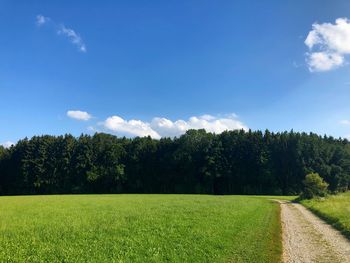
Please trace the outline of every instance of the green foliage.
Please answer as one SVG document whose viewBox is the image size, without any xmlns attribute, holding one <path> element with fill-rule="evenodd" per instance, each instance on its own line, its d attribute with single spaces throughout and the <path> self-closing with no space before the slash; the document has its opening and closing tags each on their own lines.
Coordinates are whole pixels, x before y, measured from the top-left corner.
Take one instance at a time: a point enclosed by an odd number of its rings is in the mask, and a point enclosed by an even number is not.
<svg viewBox="0 0 350 263">
<path fill-rule="evenodd" d="M 304 187 L 303 193 L 302 193 L 301 197 L 303 198 L 310 199 L 314 197 L 322 197 L 326 196 L 327 192 L 327 189 L 329 184 L 324 181 L 320 176 L 318 173 L 310 173 L 305 176 L 305 180 L 303 181 Z"/>
<path fill-rule="evenodd" d="M 0 262 L 101 262 L 234 262 L 241 263 L 246 262 L 275 263 L 279 262 L 281 251 L 281 240 L 278 204 L 262 197 L 185 195 L 52 195 L 50 196 L 30 196 L 0 197 Z"/>
<path fill-rule="evenodd" d="M 310 209 L 336 228 L 339 230 L 349 238 L 350 238 L 350 192 L 346 192 L 348 193 L 344 193 L 336 195 L 330 195 L 323 199 L 319 199 L 303 200 L 301 203 Z"/>
<path fill-rule="evenodd" d="M 303 181 L 306 173 L 316 172 L 328 183 L 330 192 L 342 192 L 350 188 L 350 145 L 347 140 L 337 139 L 311 134 L 290 132 L 277 133 L 254 131 L 227 131 L 217 135 L 200 130 L 190 130 L 178 138 L 163 138 L 157 141 L 149 137 L 128 139 L 97 132 L 94 136 L 82 135 L 77 138 L 70 135 L 58 136 L 35 136 L 30 139 L 25 138 L 9 149 L 0 148 L 0 195 L 27 194 L 84 193 L 190 193 L 223 194 L 250 194 L 299 195 L 304 188 Z"/>
</svg>

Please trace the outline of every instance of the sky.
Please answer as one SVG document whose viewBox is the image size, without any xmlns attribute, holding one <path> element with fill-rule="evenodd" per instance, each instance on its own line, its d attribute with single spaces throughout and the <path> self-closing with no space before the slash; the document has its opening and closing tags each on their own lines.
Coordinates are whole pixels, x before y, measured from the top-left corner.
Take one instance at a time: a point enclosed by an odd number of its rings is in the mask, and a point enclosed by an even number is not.
<svg viewBox="0 0 350 263">
<path fill-rule="evenodd" d="M 0 0 L 0 144 L 8 146 L 22 138 L 45 134 L 58 135 L 69 133 L 78 136 L 82 133 L 106 132 L 120 136 L 151 136 L 156 139 L 166 136 L 179 136 L 189 129 L 204 128 L 208 131 L 218 133 L 226 130 L 243 129 L 281 131 L 303 131 L 346 138 L 350 137 L 350 1 L 303 1 L 299 0 L 273 1 L 144 1 L 32 1 Z"/>
</svg>

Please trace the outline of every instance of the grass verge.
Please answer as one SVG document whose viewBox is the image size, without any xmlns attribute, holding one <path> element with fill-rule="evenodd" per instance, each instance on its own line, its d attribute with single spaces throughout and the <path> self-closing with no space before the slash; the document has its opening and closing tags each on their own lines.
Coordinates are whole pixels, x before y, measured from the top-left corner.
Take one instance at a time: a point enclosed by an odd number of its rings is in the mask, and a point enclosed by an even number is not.
<svg viewBox="0 0 350 263">
<path fill-rule="evenodd" d="M 337 229 L 342 232 L 343 235 L 350 239 L 350 192 L 341 194 L 328 196 L 327 198 L 319 199 L 305 200 L 301 201 L 301 203 L 328 223 L 335 227 Z"/>
</svg>

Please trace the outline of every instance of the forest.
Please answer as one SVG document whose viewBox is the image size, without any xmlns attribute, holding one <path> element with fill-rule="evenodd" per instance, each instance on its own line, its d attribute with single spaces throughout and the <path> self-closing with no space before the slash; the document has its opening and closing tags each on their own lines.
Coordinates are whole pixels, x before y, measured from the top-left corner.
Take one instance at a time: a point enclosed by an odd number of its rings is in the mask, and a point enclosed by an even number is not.
<svg viewBox="0 0 350 263">
<path fill-rule="evenodd" d="M 318 172 L 329 185 L 329 190 L 333 192 L 348 191 L 350 184 L 350 142 L 345 139 L 322 136 L 312 133 L 286 132 L 278 133 L 245 130 L 229 131 L 218 134 L 208 133 L 204 130 L 190 130 L 178 138 L 164 138 L 157 140 L 147 137 L 127 138 L 101 133 L 76 137 L 68 134 L 61 136 L 53 136 L 45 135 L 22 139 L 9 148 L 0 147 L 0 195 L 39 194 L 96 193 L 182 193 L 205 194 L 255 194 L 288 195 L 299 194 L 302 190 L 302 182 L 308 172 Z"/>
</svg>

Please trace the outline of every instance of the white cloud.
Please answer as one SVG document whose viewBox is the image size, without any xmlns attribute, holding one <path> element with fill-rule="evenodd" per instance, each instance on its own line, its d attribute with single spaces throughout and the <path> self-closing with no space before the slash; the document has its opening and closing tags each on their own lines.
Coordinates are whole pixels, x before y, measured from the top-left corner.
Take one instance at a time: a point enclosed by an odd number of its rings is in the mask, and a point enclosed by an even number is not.
<svg viewBox="0 0 350 263">
<path fill-rule="evenodd" d="M 216 117 L 209 115 L 204 115 L 197 117 L 195 116 L 190 118 L 186 121 L 181 119 L 174 121 L 164 118 L 157 117 L 152 119 L 150 123 L 139 120 L 125 120 L 118 116 L 113 116 L 106 119 L 102 124 L 107 130 L 123 135 L 140 136 L 150 136 L 157 139 L 164 137 L 171 137 L 180 136 L 190 129 L 205 129 L 207 132 L 220 133 L 227 130 L 248 129 L 242 122 L 238 120 L 236 115 L 231 115 L 224 117 Z"/>
<path fill-rule="evenodd" d="M 78 50 L 85 53 L 87 51 L 86 46 L 79 34 L 74 31 L 73 29 L 65 27 L 64 25 L 60 25 L 58 31 L 56 32 L 60 35 L 66 36 L 70 41 L 70 42 L 78 47 Z"/>
<path fill-rule="evenodd" d="M 15 143 L 10 141 L 7 141 L 1 144 L 1 145 L 6 148 L 9 148 L 13 145 L 15 145 Z"/>
<path fill-rule="evenodd" d="M 341 119 L 340 124 L 346 125 L 350 125 L 350 120 L 344 120 L 346 119 L 342 120 Z"/>
<path fill-rule="evenodd" d="M 78 50 L 84 53 L 88 51 L 87 50 L 86 45 L 81 37 L 77 32 L 70 28 L 65 27 L 63 24 L 58 25 L 57 23 L 50 18 L 42 15 L 37 15 L 36 18 L 36 25 L 40 27 L 41 26 L 50 22 L 52 22 L 50 24 L 57 33 L 59 35 L 65 36 L 70 42 L 76 46 L 77 46 Z"/>
<path fill-rule="evenodd" d="M 307 37 L 304 42 L 309 49 L 311 53 L 307 53 L 307 61 L 309 68 L 310 72 L 317 71 L 327 71 L 341 66 L 345 64 L 345 56 L 350 54 L 350 21 L 346 18 L 339 18 L 335 20 L 335 24 L 329 23 L 325 23 L 321 24 L 315 23 L 312 26 L 313 29 L 309 32 Z"/>
<path fill-rule="evenodd" d="M 93 117 L 90 114 L 84 111 L 76 110 L 70 110 L 68 111 L 67 112 L 67 116 L 74 119 L 78 120 L 87 121 L 91 119 Z"/>
<path fill-rule="evenodd" d="M 336 53 L 318 52 L 314 52 L 309 54 L 307 60 L 309 67 L 310 71 L 327 71 L 343 65 L 344 61 L 344 57 L 343 56 Z"/>
<path fill-rule="evenodd" d="M 114 132 L 119 133 L 125 135 L 138 136 L 142 137 L 147 136 L 151 136 L 152 138 L 159 139 L 160 137 L 161 136 L 150 127 L 149 123 L 146 123 L 139 120 L 128 120 L 130 121 L 125 120 L 118 116 L 111 116 L 105 120 L 103 124 L 105 128 Z"/>
<path fill-rule="evenodd" d="M 227 130 L 237 130 L 242 129 L 247 130 L 248 128 L 242 122 L 238 120 L 236 115 L 231 115 L 224 117 L 217 117 L 209 115 L 203 115 L 198 117 L 194 116 L 190 118 L 186 121 L 182 120 L 178 120 L 173 122 L 164 118 L 155 118 L 152 120 L 151 127 L 156 131 L 163 137 L 168 136 L 178 136 L 185 133 L 188 129 L 204 129 L 208 132 L 219 134 Z"/>
<path fill-rule="evenodd" d="M 37 15 L 36 18 L 36 24 L 37 26 L 41 26 L 47 23 L 51 20 L 49 17 L 46 17 L 42 15 Z"/>
<path fill-rule="evenodd" d="M 163 137 L 174 137 L 185 133 L 189 128 L 189 127 L 188 123 L 182 120 L 178 120 L 174 122 L 173 123 L 170 119 L 156 117 L 152 119 L 151 125 L 152 129 L 156 131 Z"/>
</svg>

